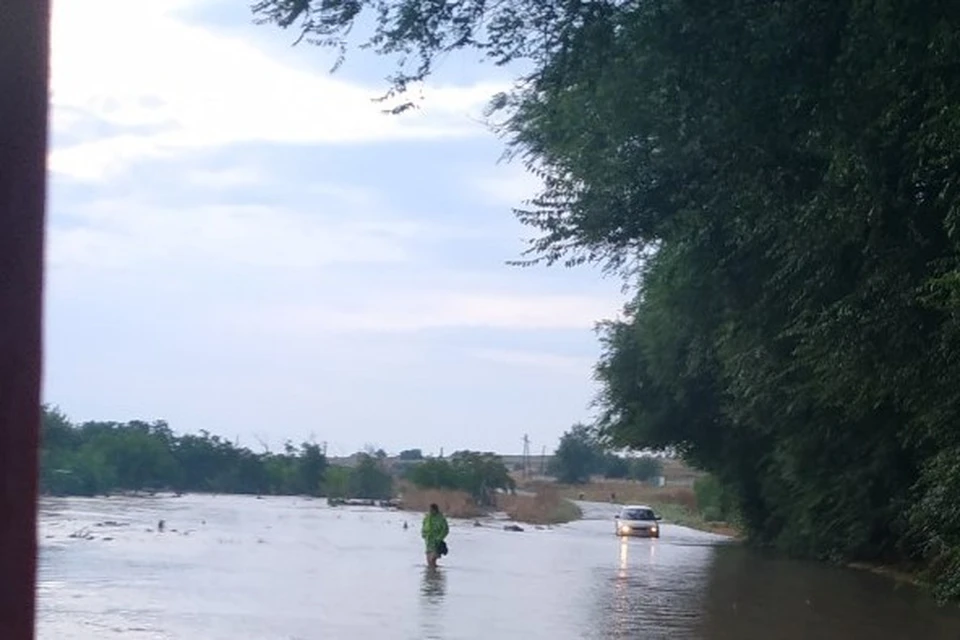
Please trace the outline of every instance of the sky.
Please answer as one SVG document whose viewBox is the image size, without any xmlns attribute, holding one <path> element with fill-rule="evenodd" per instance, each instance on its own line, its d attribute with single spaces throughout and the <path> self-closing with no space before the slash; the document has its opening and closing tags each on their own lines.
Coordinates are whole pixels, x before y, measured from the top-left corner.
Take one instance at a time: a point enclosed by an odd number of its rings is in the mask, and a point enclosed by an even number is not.
<svg viewBox="0 0 960 640">
<path fill-rule="evenodd" d="M 511 70 L 481 64 L 476 53 L 450 57 L 421 91 L 418 111 L 387 116 L 373 99 L 384 92 L 392 61 L 353 51 L 335 74 L 331 52 L 307 45 L 291 46 L 297 34 L 269 25 L 254 25 L 247 3 L 230 0 L 55 0 L 53 13 L 44 398 L 75 420 L 166 420 L 177 433 L 209 430 L 259 450 L 262 442 L 277 451 L 285 440 L 326 442 L 330 455 L 345 455 L 371 445 L 392 452 L 415 447 L 430 453 L 468 448 L 519 454 L 525 432 L 535 453 L 553 450 L 564 429 L 593 415 L 593 366 L 599 353 L 595 322 L 618 315 L 624 300 L 620 282 L 588 267 L 511 267 L 535 231 L 520 225 L 510 211 L 537 192 L 537 181 L 517 163 L 499 162 L 504 145 L 482 121 L 482 108 L 494 93 L 509 86 Z"/>
</svg>

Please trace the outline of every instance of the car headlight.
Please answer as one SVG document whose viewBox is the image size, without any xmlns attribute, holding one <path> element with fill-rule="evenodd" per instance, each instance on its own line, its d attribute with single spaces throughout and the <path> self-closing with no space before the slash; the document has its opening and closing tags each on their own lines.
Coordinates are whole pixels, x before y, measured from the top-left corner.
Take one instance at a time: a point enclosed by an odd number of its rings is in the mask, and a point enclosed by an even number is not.
<svg viewBox="0 0 960 640">
<path fill-rule="evenodd" d="M 620 529 L 621 533 L 629 533 L 630 531 L 630 527 L 626 525 L 622 525 Z"/>
</svg>

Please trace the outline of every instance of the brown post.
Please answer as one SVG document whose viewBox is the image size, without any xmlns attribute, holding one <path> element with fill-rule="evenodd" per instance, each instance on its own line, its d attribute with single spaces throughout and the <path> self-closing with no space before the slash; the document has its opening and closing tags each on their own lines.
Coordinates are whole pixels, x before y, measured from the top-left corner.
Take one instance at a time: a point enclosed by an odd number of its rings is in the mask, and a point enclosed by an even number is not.
<svg viewBox="0 0 960 640">
<path fill-rule="evenodd" d="M 40 404 L 44 217 L 45 210 L 50 0 L 2 0 L 0 11 L 0 634 L 4 640 L 33 640 L 34 634 L 36 567 L 36 514 Z"/>
</svg>

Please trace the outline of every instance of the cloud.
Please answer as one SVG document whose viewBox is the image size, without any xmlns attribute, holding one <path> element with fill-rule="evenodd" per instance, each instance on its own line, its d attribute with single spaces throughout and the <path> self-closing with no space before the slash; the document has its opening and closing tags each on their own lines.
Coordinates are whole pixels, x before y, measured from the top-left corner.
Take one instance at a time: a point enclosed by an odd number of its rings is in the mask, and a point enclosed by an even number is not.
<svg viewBox="0 0 960 640">
<path fill-rule="evenodd" d="M 293 144 L 348 143 L 412 139 L 435 139 L 481 135 L 487 132 L 475 119 L 484 103 L 504 86 L 493 82 L 429 88 L 422 109 L 397 117 L 382 114 L 383 106 L 370 100 L 382 93 L 382 87 L 366 87 L 332 76 L 286 66 L 246 41 L 186 23 L 176 12 L 189 4 L 186 0 L 55 0 L 52 29 L 52 94 L 54 139 L 70 141 L 53 149 L 49 163 L 54 172 L 80 180 L 102 180 L 121 171 L 133 161 L 240 142 L 273 142 Z M 316 50 L 304 47 L 304 56 L 318 55 Z M 243 2 L 235 10 L 250 11 Z"/>
<path fill-rule="evenodd" d="M 479 170 L 468 173 L 466 179 L 468 188 L 477 193 L 489 203 L 495 205 L 504 205 L 517 208 L 522 207 L 524 202 L 538 195 L 543 186 L 542 180 L 527 170 L 517 161 L 503 163 L 492 169 Z"/>
<path fill-rule="evenodd" d="M 351 305 L 343 302 L 337 305 L 287 305 L 248 314 L 236 320 L 250 329 L 319 336 L 333 332 L 348 333 L 397 333 L 450 328 L 481 328 L 507 330 L 582 330 L 592 328 L 599 319 L 616 315 L 619 301 L 598 296 L 580 295 L 539 295 L 527 296 L 509 293 L 430 291 L 412 289 L 404 294 L 377 297 L 365 296 L 365 303 Z"/>
<path fill-rule="evenodd" d="M 195 169 L 186 174 L 186 180 L 194 186 L 213 189 L 231 190 L 237 188 L 247 188 L 265 183 L 265 177 L 261 171 L 249 166 L 235 166 L 218 169 Z"/>
<path fill-rule="evenodd" d="M 371 99 L 383 91 L 377 68 L 365 68 L 359 76 L 325 74 L 319 48 L 288 49 L 290 34 L 268 27 L 235 27 L 249 19 L 248 3 L 219 3 L 215 11 L 189 11 L 205 0 L 55 0 L 52 91 L 53 115 L 46 335 L 46 397 L 85 418 L 165 416 L 179 429 L 302 438 L 314 429 L 332 441 L 377 441 L 390 446 L 453 446 L 449 416 L 457 416 L 456 445 L 474 448 L 517 447 L 516 428 L 551 443 L 559 428 L 580 416 L 592 393 L 588 379 L 595 339 L 590 330 L 598 319 L 616 316 L 623 301 L 617 283 L 604 282 L 588 270 L 509 269 L 503 261 L 516 257 L 519 226 L 505 208 L 535 194 L 538 183 L 517 164 L 492 166 L 501 144 L 470 117 L 501 87 L 498 80 L 470 82 L 454 68 L 456 84 L 426 90 L 422 110 L 399 117 L 385 116 Z"/>
<path fill-rule="evenodd" d="M 596 361 L 592 358 L 571 356 L 552 353 L 490 348 L 491 349 L 474 349 L 467 352 L 472 357 L 513 367 L 523 367 L 549 369 L 555 372 L 568 373 L 581 375 L 589 374 Z"/>
<path fill-rule="evenodd" d="M 115 198 L 74 205 L 61 214 L 59 223 L 51 227 L 48 264 L 54 269 L 148 269 L 152 267 L 181 276 L 201 267 L 204 272 L 224 266 L 274 267 L 307 269 L 335 263 L 397 263 L 411 258 L 403 243 L 418 234 L 417 224 L 363 214 L 342 203 L 328 201 L 326 210 L 263 205 L 230 205 L 202 204 L 177 207 L 146 204 L 133 198 Z"/>
</svg>

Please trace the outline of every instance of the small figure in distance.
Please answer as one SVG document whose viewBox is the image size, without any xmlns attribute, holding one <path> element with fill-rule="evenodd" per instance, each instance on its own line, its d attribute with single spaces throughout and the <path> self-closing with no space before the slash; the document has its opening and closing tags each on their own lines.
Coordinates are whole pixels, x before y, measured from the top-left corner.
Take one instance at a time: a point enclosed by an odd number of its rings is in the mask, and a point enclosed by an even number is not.
<svg viewBox="0 0 960 640">
<path fill-rule="evenodd" d="M 157 530 L 158 528 L 158 532 L 164 532 L 165 526 L 165 521 L 161 519 L 160 521 L 159 519 Z"/>
<path fill-rule="evenodd" d="M 445 554 L 446 550 L 445 539 L 449 532 L 449 528 L 446 519 L 440 511 L 438 505 L 434 503 L 430 505 L 428 513 L 424 516 L 421 531 L 426 547 L 426 560 L 429 568 L 436 568 L 439 557 Z"/>
</svg>

